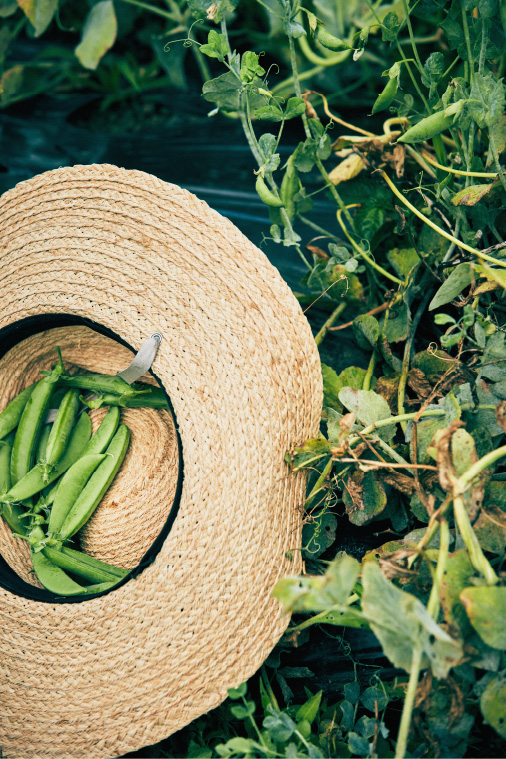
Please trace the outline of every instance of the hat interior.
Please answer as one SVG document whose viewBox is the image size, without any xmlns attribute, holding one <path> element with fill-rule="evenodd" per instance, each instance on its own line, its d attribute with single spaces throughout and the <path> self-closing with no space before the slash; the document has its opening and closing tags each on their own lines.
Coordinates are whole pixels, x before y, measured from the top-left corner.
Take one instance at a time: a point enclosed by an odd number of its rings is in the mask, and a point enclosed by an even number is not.
<svg viewBox="0 0 506 759">
<path fill-rule="evenodd" d="M 137 575 L 153 562 L 171 529 L 177 514 L 181 498 L 183 475 L 183 467 L 182 446 L 175 411 L 162 383 L 153 371 L 148 372 L 156 379 L 159 385 L 164 391 L 170 411 L 174 420 L 178 452 L 178 475 L 175 496 L 166 520 L 157 537 L 143 556 L 137 566 L 132 570 L 112 588 L 101 593 L 78 596 L 60 597 L 45 589 L 39 588 L 28 583 L 20 577 L 0 554 L 0 586 L 16 595 L 32 600 L 50 603 L 79 603 L 111 593 Z M 0 358 L 19 342 L 35 334 L 60 327 L 75 326 L 85 326 L 123 345 L 135 353 L 135 349 L 111 330 L 92 320 L 72 315 L 50 313 L 34 316 L 12 323 L 0 329 Z"/>
</svg>

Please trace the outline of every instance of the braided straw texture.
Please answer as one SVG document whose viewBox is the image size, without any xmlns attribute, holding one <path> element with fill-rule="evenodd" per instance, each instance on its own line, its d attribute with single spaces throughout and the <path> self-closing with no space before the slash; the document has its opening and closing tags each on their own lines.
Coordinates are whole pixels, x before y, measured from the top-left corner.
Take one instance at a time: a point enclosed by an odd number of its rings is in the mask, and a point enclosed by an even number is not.
<svg viewBox="0 0 506 759">
<path fill-rule="evenodd" d="M 131 438 L 128 453 L 119 472 L 95 514 L 79 533 L 81 549 L 99 559 L 129 569 L 134 568 L 149 548 L 165 523 L 174 499 L 179 467 L 176 434 L 172 416 L 167 410 L 141 409 L 122 409 L 121 420 L 130 428 Z M 49 330 L 33 335 L 17 344 L 0 359 L 0 411 L 22 390 L 40 377 L 39 371 L 50 369 L 56 361 L 55 345 L 61 348 L 66 368 L 73 374 L 85 370 L 107 374 L 115 374 L 129 364 L 134 354 L 131 350 L 87 327 L 73 326 Z M 0 553 L 15 571 L 26 581 L 39 587 L 40 583 L 34 574 L 27 543 L 13 537 L 9 526 L 0 519 Z M 94 432 L 108 409 L 97 409 L 90 412 Z M 148 374 L 142 381 L 151 384 L 158 383 Z"/>
<path fill-rule="evenodd" d="M 291 562 L 284 554 L 300 545 L 305 476 L 291 473 L 284 461 L 285 451 L 318 433 L 322 399 L 321 372 L 316 346 L 296 299 L 266 257 L 229 222 L 188 192 L 143 173 L 104 165 L 62 168 L 23 182 L 0 199 L 0 327 L 33 315 L 66 313 L 94 320 L 115 333 L 135 350 L 155 329 L 165 337 L 152 368 L 173 402 L 183 447 L 184 485 L 177 517 L 153 564 L 136 577 L 107 595 L 77 603 L 51 604 L 27 600 L 0 588 L 0 662 L 0 744 L 4 757 L 99 758 L 115 756 L 158 741 L 224 701 L 228 687 L 236 686 L 258 670 L 289 622 L 270 593 L 279 577 L 302 569 L 297 549 Z"/>
</svg>

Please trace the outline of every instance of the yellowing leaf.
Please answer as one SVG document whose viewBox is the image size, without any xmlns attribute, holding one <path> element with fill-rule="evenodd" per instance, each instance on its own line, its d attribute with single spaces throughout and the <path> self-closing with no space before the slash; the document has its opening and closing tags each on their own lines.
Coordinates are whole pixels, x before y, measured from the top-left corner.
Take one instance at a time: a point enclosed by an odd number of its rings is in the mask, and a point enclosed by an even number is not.
<svg viewBox="0 0 506 759">
<path fill-rule="evenodd" d="M 114 43 L 117 31 L 117 21 L 112 0 L 103 0 L 91 8 L 84 27 L 81 41 L 75 50 L 76 56 L 84 67 L 92 70 L 96 69 L 101 58 Z"/>
<path fill-rule="evenodd" d="M 30 22 L 34 28 L 36 37 L 40 36 L 48 27 L 58 7 L 58 0 L 18 0 L 18 4 L 22 9 Z"/>
<path fill-rule="evenodd" d="M 342 182 L 347 181 L 357 176 L 365 167 L 364 161 L 360 155 L 356 154 L 352 154 L 346 158 L 329 173 L 329 178 L 334 185 L 338 185 Z"/>
<path fill-rule="evenodd" d="M 484 642 L 493 648 L 506 650 L 506 587 L 469 587 L 460 592 L 460 598 L 464 605 L 468 616 L 472 625 Z"/>
</svg>

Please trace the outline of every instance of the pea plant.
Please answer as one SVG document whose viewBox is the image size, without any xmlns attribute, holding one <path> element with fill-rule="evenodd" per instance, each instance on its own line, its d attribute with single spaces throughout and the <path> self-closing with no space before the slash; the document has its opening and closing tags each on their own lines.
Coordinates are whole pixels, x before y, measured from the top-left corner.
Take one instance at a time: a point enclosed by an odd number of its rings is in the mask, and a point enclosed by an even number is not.
<svg viewBox="0 0 506 759">
<path fill-rule="evenodd" d="M 231 43 L 237 0 L 189 0 L 191 13 L 212 25 L 200 50 L 217 73 L 203 85 L 203 95 L 220 113 L 238 118 L 257 166 L 253 183 L 270 216 L 270 237 L 302 259 L 307 270 L 298 296 L 304 305 L 319 310 L 315 338 L 323 355 L 324 403 L 320 436 L 286 453 L 289 466 L 309 473 L 303 555 L 312 574 L 280 580 L 274 593 L 286 610 L 306 616 L 290 629 L 294 635 L 315 625 L 371 629 L 389 660 L 405 675 L 400 722 L 371 716 L 340 731 L 341 755 L 378 756 L 387 749 L 397 756 L 463 755 L 485 723 L 491 729 L 492 745 L 506 736 L 504 719 L 506 599 L 504 552 L 506 545 L 505 495 L 506 361 L 504 318 L 506 277 L 505 210 L 506 177 L 500 161 L 506 147 L 504 64 L 504 10 L 496 0 L 422 0 L 382 5 L 365 0 L 344 5 L 319 0 L 303 5 L 297 0 L 259 2 L 270 30 L 286 41 L 279 61 L 259 47 L 237 51 Z M 377 79 L 367 130 L 339 113 L 339 92 L 351 66 L 367 65 Z M 338 523 L 346 521 L 359 528 L 377 522 L 395 538 L 358 558 L 331 550 Z M 336 332 L 347 329 L 362 364 L 336 371 Z M 232 740 L 216 749 L 220 755 L 268 755 L 274 744 L 262 748 L 251 732 L 255 746 Z M 286 726 L 285 756 L 319 755 L 297 741 L 297 721 L 289 711 Z M 334 205 L 335 223 L 324 229 L 312 216 L 315 195 L 322 194 Z M 298 123 L 300 138 L 293 150 L 283 146 L 288 122 Z"/>
</svg>

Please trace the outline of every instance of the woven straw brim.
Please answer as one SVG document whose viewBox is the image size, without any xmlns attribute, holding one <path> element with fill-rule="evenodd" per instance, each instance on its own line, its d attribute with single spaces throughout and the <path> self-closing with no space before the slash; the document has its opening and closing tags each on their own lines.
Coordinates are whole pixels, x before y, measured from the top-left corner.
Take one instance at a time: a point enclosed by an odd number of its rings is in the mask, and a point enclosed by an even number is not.
<svg viewBox="0 0 506 759">
<path fill-rule="evenodd" d="M 321 373 L 317 350 L 309 327 L 294 296 L 263 254 L 230 223 L 188 192 L 143 173 L 106 166 L 81 166 L 48 172 L 17 186 L 0 198 L 0 327 L 5 328 L 29 317 L 60 313 L 91 320 L 137 351 L 144 339 L 158 330 L 164 339 L 152 368 L 172 401 L 183 448 L 184 483 L 177 517 L 153 564 L 126 584 L 104 596 L 77 603 L 54 604 L 30 600 L 0 587 L 1 636 L 0 741 L 4 757 L 112 757 L 158 741 L 220 703 L 228 690 L 256 672 L 285 629 L 288 620 L 270 594 L 279 576 L 301 570 L 299 551 L 305 476 L 292 474 L 285 463 L 285 451 L 317 433 L 322 399 Z M 293 561 L 285 555 L 293 548 Z"/>
<path fill-rule="evenodd" d="M 129 569 L 136 567 L 159 533 L 168 518 L 175 497 L 179 468 L 178 449 L 174 421 L 169 411 L 142 408 L 121 410 L 121 421 L 129 427 L 131 436 L 128 453 L 118 474 L 91 520 L 83 527 L 78 536 L 81 549 L 98 559 Z M 88 371 L 114 375 L 130 363 L 134 355 L 132 351 L 109 338 L 83 326 L 69 326 L 37 333 L 18 343 L 0 359 L 0 411 L 21 391 L 40 377 L 40 371 L 50 369 L 56 360 L 55 345 L 61 348 L 66 369 L 72 374 Z M 0 554 L 23 580 L 38 587 L 42 587 L 33 571 L 28 543 L 15 537 L 7 524 L 0 519 Z M 89 412 L 94 432 L 108 409 L 97 409 Z M 142 381 L 151 384 L 158 384 L 149 373 Z"/>
</svg>

